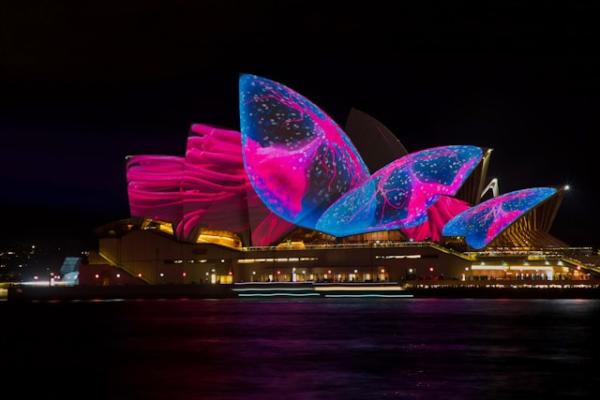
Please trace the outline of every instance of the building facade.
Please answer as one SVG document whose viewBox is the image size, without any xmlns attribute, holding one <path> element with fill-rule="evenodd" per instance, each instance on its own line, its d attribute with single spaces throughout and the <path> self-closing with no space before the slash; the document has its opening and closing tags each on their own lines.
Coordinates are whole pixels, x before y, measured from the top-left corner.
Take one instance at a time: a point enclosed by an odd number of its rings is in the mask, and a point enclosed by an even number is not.
<svg viewBox="0 0 600 400">
<path fill-rule="evenodd" d="M 468 145 L 449 145 L 408 153 L 398 139 L 378 121 L 356 109 L 352 111 L 345 131 L 313 103 L 285 85 L 252 75 L 240 77 L 240 132 L 195 123 L 190 130 L 185 156 L 139 155 L 127 158 L 127 178 L 131 218 L 98 228 L 99 250 L 91 254 L 79 277 L 82 284 L 137 284 L 267 282 L 433 282 L 453 283 L 497 281 L 514 282 L 574 281 L 592 279 L 600 270 L 598 253 L 590 248 L 573 248 L 551 235 L 551 227 L 568 186 L 528 188 L 500 195 L 497 179 L 488 180 L 487 173 L 492 150 Z"/>
</svg>

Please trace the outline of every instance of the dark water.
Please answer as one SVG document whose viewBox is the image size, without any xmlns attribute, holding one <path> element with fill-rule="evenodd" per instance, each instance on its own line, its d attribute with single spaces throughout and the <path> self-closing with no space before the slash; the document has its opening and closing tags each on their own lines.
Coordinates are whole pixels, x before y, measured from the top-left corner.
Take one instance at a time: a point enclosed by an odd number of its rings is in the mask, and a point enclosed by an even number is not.
<svg viewBox="0 0 600 400">
<path fill-rule="evenodd" d="M 0 396 L 19 390 L 24 398 L 216 399 L 373 399 L 600 398 L 600 366 L 600 300 L 398 300 L 245 300 L 201 300 L 15 304 L 0 303 L 0 343 L 2 347 Z"/>
</svg>

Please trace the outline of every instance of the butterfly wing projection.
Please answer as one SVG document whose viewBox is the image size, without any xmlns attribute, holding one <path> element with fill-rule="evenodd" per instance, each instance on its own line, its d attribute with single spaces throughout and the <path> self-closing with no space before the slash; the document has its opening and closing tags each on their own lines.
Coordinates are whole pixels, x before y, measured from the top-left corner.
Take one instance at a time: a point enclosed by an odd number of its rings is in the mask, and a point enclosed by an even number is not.
<svg viewBox="0 0 600 400">
<path fill-rule="evenodd" d="M 443 232 L 444 236 L 463 236 L 468 245 L 475 249 L 481 249 L 485 247 L 513 223 L 529 211 L 555 194 L 557 190 L 553 188 L 541 187 L 520 190 L 508 193 L 488 200 L 457 215 L 444 226 Z"/>
<path fill-rule="evenodd" d="M 253 75 L 242 75 L 240 79 L 240 116 L 244 163 L 250 182 L 263 203 L 277 215 L 294 224 L 313 229 L 324 211 L 344 194 L 360 185 L 368 179 L 370 172 L 349 138 L 335 122 L 313 103 L 288 87 L 273 81 Z"/>
<path fill-rule="evenodd" d="M 483 153 L 481 148 L 474 146 L 445 146 L 419 151 L 405 156 L 387 165 L 375 173 L 360 186 L 344 195 L 327 210 L 318 221 L 317 230 L 337 236 L 341 236 L 393 229 L 407 229 L 416 227 L 427 221 L 429 208 L 435 204 L 442 196 L 454 196 L 481 160 Z"/>
</svg>

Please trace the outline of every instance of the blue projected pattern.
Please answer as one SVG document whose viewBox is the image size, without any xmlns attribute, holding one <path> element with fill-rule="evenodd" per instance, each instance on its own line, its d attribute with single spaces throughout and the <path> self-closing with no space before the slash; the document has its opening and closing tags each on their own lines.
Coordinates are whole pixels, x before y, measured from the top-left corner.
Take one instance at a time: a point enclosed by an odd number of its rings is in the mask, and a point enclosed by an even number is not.
<svg viewBox="0 0 600 400">
<path fill-rule="evenodd" d="M 313 229 L 322 213 L 345 193 L 363 183 L 369 176 L 368 169 L 351 141 L 338 125 L 314 104 L 293 90 L 276 82 L 253 75 L 243 75 L 240 79 L 240 116 L 244 163 L 250 182 L 263 203 L 279 216 L 292 223 Z"/>
<path fill-rule="evenodd" d="M 542 187 L 527 189 L 511 192 L 484 202 L 461 213 L 456 216 L 446 224 L 443 230 L 443 236 L 463 236 L 468 245 L 475 249 L 481 249 L 485 247 L 514 222 L 535 207 L 555 194 L 557 190 L 553 188 Z"/>
<path fill-rule="evenodd" d="M 319 220 L 317 226 L 318 230 L 337 236 L 346 236 L 354 234 L 392 229 L 412 228 L 427 221 L 427 211 L 442 195 L 454 196 L 482 158 L 483 153 L 481 148 L 473 146 L 445 146 L 425 150 L 407 155 L 389 164 L 378 171 L 362 185 L 343 196 L 327 210 Z"/>
</svg>

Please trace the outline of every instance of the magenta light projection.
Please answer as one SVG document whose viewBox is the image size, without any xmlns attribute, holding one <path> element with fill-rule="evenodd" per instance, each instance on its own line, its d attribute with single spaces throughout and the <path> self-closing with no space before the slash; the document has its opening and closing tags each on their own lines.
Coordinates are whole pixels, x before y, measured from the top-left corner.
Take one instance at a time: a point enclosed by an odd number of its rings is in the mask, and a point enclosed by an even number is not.
<svg viewBox="0 0 600 400">
<path fill-rule="evenodd" d="M 182 216 L 182 198 L 180 190 L 181 181 L 184 165 L 183 157 L 152 155 L 138 155 L 129 157 L 127 161 L 127 173 L 128 193 L 131 216 L 148 218 L 171 223 L 177 226 Z"/>
<path fill-rule="evenodd" d="M 295 226 L 279 217 L 268 209 L 265 206 L 255 192 L 249 183 L 248 206 L 248 213 L 250 229 L 251 233 L 252 245 L 257 246 L 264 246 L 271 245 L 275 243 L 292 230 Z"/>
<path fill-rule="evenodd" d="M 184 171 L 181 188 L 183 195 L 183 220 L 177 231 L 179 236 L 184 239 L 189 239 L 195 228 L 201 226 L 238 232 L 248 229 L 246 209 L 245 189 L 248 182 L 245 175 L 241 154 L 240 134 L 234 131 L 219 129 L 199 124 L 193 124 L 187 142 Z"/>
<path fill-rule="evenodd" d="M 486 246 L 513 223 L 529 211 L 555 194 L 557 190 L 553 188 L 542 187 L 521 190 L 512 192 L 493 198 L 467 210 L 456 216 L 446 224 L 443 230 L 444 236 L 463 236 L 468 245 L 475 249 L 481 249 Z"/>
<path fill-rule="evenodd" d="M 149 155 L 131 156 L 127 163 L 127 176 L 130 210 L 132 217 L 141 217 L 172 223 L 176 228 L 177 236 L 184 240 L 193 240 L 198 228 L 203 227 L 226 230 L 236 232 L 252 231 L 252 243 L 256 245 L 271 245 L 292 229 L 293 225 L 278 217 L 265 207 L 254 191 L 245 171 L 242 157 L 241 134 L 236 131 L 216 128 L 200 124 L 196 124 L 191 127 L 185 157 Z"/>
<path fill-rule="evenodd" d="M 452 198 L 482 159 L 482 149 L 474 146 L 447 146 L 425 150 L 404 156 L 382 168 L 371 176 L 365 163 L 348 137 L 338 125 L 313 103 L 294 91 L 276 82 L 252 75 L 243 75 L 240 79 L 240 110 L 241 132 L 198 124 L 192 125 L 184 157 L 166 156 L 133 156 L 126 165 L 131 215 L 173 223 L 179 239 L 194 241 L 199 228 L 225 230 L 250 235 L 252 245 L 272 245 L 298 225 L 339 237 L 390 229 L 400 229 L 408 238 L 416 240 L 440 240 L 443 225 L 468 207 L 465 202 Z"/>
<path fill-rule="evenodd" d="M 427 210 L 427 218 L 423 223 L 412 228 L 406 228 L 401 230 L 406 237 L 415 241 L 420 241 L 431 240 L 437 242 L 443 237 L 443 228 L 448 221 L 458 214 L 468 209 L 470 205 L 466 202 L 455 198 L 444 196 L 440 196 L 438 200 Z"/>
<path fill-rule="evenodd" d="M 346 194 L 330 207 L 319 220 L 316 229 L 337 236 L 341 236 L 393 229 L 406 229 L 413 228 L 426 222 L 428 209 L 437 202 L 441 195 L 453 197 L 483 157 L 481 148 L 473 146 L 445 146 L 420 151 L 405 156 L 387 165 L 375 173 L 362 185 Z"/>
<path fill-rule="evenodd" d="M 179 237 L 187 240 L 191 239 L 196 228 L 200 226 L 237 232 L 242 232 L 250 229 L 250 216 L 260 235 L 259 244 L 270 244 L 291 229 L 290 224 L 274 216 L 262 203 L 254 192 L 245 172 L 242 156 L 241 134 L 236 131 L 216 128 L 201 124 L 193 124 L 188 138 L 183 177 L 181 181 L 181 189 L 183 196 L 183 220 L 177 230 Z"/>
<path fill-rule="evenodd" d="M 324 211 L 344 194 L 366 181 L 369 175 L 368 169 L 348 137 L 336 123 L 314 104 L 291 89 L 276 82 L 253 75 L 243 75 L 240 79 L 240 115 L 244 162 L 251 183 L 263 203 L 277 215 L 292 223 L 312 229 Z"/>
</svg>

